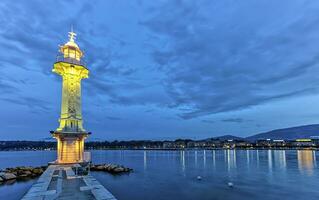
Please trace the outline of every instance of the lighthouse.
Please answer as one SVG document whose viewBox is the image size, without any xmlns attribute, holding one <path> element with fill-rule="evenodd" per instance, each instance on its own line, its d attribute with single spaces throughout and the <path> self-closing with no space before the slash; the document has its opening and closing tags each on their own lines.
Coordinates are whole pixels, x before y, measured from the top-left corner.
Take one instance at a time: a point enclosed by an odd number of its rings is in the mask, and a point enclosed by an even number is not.
<svg viewBox="0 0 319 200">
<path fill-rule="evenodd" d="M 83 128 L 83 123 L 81 103 L 81 83 L 82 79 L 88 78 L 89 72 L 83 60 L 83 53 L 75 41 L 76 35 L 72 30 L 69 34 L 69 41 L 60 47 L 59 51 L 60 55 L 58 55 L 52 71 L 62 77 L 62 89 L 61 112 L 59 120 L 60 125 L 55 131 L 51 131 L 52 135 L 57 141 L 57 160 L 54 162 L 58 164 L 84 163 L 84 141 L 87 137 L 89 133 Z"/>
</svg>

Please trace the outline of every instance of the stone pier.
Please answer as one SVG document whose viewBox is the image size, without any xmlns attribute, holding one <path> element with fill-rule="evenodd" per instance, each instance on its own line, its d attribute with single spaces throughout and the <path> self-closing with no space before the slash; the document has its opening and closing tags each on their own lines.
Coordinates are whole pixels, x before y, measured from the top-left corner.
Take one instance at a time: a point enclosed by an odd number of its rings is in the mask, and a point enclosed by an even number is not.
<svg viewBox="0 0 319 200">
<path fill-rule="evenodd" d="M 116 198 L 103 186 L 93 177 L 91 175 L 87 175 L 83 176 L 77 175 L 73 169 L 79 165 L 50 165 L 37 181 L 30 189 L 21 200 L 52 200 L 56 199 L 67 200 L 74 200 L 72 199 L 81 200 L 116 200 Z"/>
</svg>

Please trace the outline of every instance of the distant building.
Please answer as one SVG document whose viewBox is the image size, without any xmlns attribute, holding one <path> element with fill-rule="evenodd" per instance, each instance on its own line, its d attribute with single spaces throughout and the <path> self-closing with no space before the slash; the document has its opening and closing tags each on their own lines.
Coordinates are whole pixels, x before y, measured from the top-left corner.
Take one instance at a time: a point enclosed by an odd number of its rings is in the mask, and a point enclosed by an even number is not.
<svg viewBox="0 0 319 200">
<path fill-rule="evenodd" d="M 272 145 L 272 140 L 270 139 L 258 139 L 256 142 L 256 146 L 259 147 L 271 147 L 272 146 L 271 143 Z"/>
<path fill-rule="evenodd" d="M 298 147 L 310 147 L 314 146 L 314 144 L 312 140 L 313 139 L 309 139 L 308 138 L 304 139 L 297 139 L 291 143 L 293 144 L 291 145 Z"/>
<path fill-rule="evenodd" d="M 163 148 L 168 149 L 175 148 L 174 142 L 172 141 L 164 141 L 163 144 Z"/>
<path fill-rule="evenodd" d="M 243 148 L 252 147 L 253 146 L 250 142 L 242 140 L 241 142 L 241 140 L 237 140 L 235 144 L 235 147 Z"/>
<path fill-rule="evenodd" d="M 318 147 L 319 145 L 319 136 L 311 136 L 310 138 L 312 141 L 314 145 Z"/>
<path fill-rule="evenodd" d="M 286 145 L 286 144 L 285 140 L 279 139 L 274 139 L 276 140 L 272 140 L 272 146 L 277 147 L 285 147 Z"/>
</svg>

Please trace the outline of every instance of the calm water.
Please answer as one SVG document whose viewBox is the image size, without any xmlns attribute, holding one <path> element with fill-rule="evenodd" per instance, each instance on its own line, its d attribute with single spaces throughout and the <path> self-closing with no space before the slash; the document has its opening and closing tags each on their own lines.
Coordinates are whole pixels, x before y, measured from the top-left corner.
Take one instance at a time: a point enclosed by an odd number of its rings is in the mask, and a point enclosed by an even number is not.
<svg viewBox="0 0 319 200">
<path fill-rule="evenodd" d="M 120 200 L 145 199 L 159 200 L 170 199 L 202 200 L 225 199 L 319 199 L 319 171 L 317 163 L 319 152 L 312 151 L 280 150 L 248 150 L 232 150 L 168 151 L 92 151 L 92 158 L 95 163 L 117 163 L 134 168 L 134 172 L 128 175 L 114 176 L 101 172 L 91 172 L 96 178 Z M 55 152 L 41 151 L 35 152 L 0 152 L 0 168 L 22 165 L 43 165 L 55 158 Z M 34 181 L 26 181 L 13 184 L 0 186 L 0 199 L 20 199 Z M 234 188 L 229 188 L 227 185 L 228 181 L 234 183 Z M 196 176 L 201 176 L 203 180 L 197 180 Z"/>
</svg>

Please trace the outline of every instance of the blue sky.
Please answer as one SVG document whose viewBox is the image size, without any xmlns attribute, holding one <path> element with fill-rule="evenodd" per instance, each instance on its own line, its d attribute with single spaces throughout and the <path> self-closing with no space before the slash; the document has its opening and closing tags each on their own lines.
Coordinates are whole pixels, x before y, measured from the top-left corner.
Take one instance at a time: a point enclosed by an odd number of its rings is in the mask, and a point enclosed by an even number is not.
<svg viewBox="0 0 319 200">
<path fill-rule="evenodd" d="M 257 0 L 237 1 L 233 0 L 181 1 L 126 1 L 122 0 L 106 1 L 21 1 L 1 0 L 0 5 L 0 109 L 0 139 L 5 140 L 19 139 L 34 140 L 50 137 L 49 131 L 57 128 L 60 109 L 61 91 L 61 78 L 51 72 L 59 46 L 67 41 L 67 34 L 72 24 L 77 35 L 77 42 L 84 51 L 91 77 L 82 82 L 84 127 L 93 133 L 92 138 L 112 140 L 135 139 L 164 139 L 187 138 L 199 139 L 226 134 L 245 136 L 273 129 L 315 123 L 319 122 L 319 26 L 319 2 L 311 0 Z"/>
</svg>

